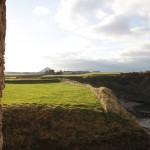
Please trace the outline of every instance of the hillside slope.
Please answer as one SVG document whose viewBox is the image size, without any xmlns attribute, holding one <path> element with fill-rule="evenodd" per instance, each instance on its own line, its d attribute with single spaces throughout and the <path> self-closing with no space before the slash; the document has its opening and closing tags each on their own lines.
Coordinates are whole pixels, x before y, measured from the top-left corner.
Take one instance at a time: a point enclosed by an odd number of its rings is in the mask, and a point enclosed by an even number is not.
<svg viewBox="0 0 150 150">
<path fill-rule="evenodd" d="M 3 127 L 4 141 L 4 150 L 14 150 L 18 149 L 33 150 L 42 150 L 40 149 L 49 150 L 68 150 L 72 149 L 85 150 L 139 150 L 148 150 L 149 141 L 147 133 L 142 129 L 139 126 L 136 122 L 133 116 L 126 112 L 120 105 L 117 98 L 109 88 L 102 88 L 94 89 L 96 94 L 99 99 L 99 103 L 103 103 L 104 110 L 97 107 L 91 108 L 93 107 L 87 108 L 82 104 L 66 105 L 48 105 L 30 104 L 8 105 L 4 105 L 4 117 L 3 121 L 4 123 Z"/>
<path fill-rule="evenodd" d="M 75 76 L 77 75 L 67 76 L 43 76 L 42 79 L 61 78 L 66 78 L 81 82 L 82 83 L 86 83 L 91 85 L 95 87 L 106 87 L 112 89 L 119 99 L 126 98 L 128 98 L 132 100 L 141 102 L 148 103 L 150 104 L 150 82 L 150 74 L 148 73 L 132 73 L 112 74 L 94 74 L 90 73 L 92 74 L 81 75 Z"/>
</svg>

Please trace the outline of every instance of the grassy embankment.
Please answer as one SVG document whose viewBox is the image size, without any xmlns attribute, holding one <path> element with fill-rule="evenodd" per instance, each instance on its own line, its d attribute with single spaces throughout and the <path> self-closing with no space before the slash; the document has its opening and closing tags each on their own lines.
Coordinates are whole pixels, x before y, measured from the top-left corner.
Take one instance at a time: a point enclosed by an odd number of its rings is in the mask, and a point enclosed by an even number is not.
<svg viewBox="0 0 150 150">
<path fill-rule="evenodd" d="M 60 78 L 66 78 L 78 81 L 82 83 L 86 83 L 91 85 L 95 87 L 100 87 L 102 86 L 107 87 L 113 90 L 117 96 L 117 97 L 122 98 L 128 97 L 129 98 L 132 100 L 133 100 L 150 104 L 150 81 L 150 73 L 122 73 L 124 74 L 118 73 L 109 73 L 105 72 L 107 73 L 92 73 L 81 75 L 60 76 L 58 76 L 47 75 L 40 77 L 43 79 L 51 79 L 59 77 Z"/>
<path fill-rule="evenodd" d="M 63 149 L 68 150 L 72 149 L 91 150 L 113 150 L 111 149 L 126 150 L 147 149 L 146 143 L 148 141 L 146 133 L 130 118 L 123 116 L 119 113 L 110 112 L 106 113 L 100 101 L 96 98 L 91 89 L 87 87 L 64 83 L 59 83 L 58 80 L 20 80 L 12 80 L 7 81 L 3 97 L 2 102 L 10 105 L 4 105 L 4 123 L 3 127 L 4 141 L 4 150 L 17 150 L 15 149 L 36 150 Z M 111 96 L 107 98 L 107 94 L 104 91 L 102 99 L 107 99 L 109 100 Z M 16 103 L 17 105 L 11 104 Z"/>
</svg>

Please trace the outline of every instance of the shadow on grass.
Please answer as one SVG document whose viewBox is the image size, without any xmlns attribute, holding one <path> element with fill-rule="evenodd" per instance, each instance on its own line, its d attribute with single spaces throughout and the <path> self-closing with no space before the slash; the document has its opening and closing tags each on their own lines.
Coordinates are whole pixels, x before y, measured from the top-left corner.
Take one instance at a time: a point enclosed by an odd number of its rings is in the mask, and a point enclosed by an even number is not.
<svg viewBox="0 0 150 150">
<path fill-rule="evenodd" d="M 47 80 L 41 79 L 25 79 L 27 80 L 23 79 L 18 79 L 20 80 L 6 80 L 5 83 L 12 84 L 38 84 L 51 83 L 56 83 L 61 82 L 57 79 L 51 79 Z"/>
<path fill-rule="evenodd" d="M 25 105 L 4 105 L 3 133 L 4 137 L 4 145 L 3 150 L 43 150 L 72 150 L 76 149 L 81 150 L 140 150 L 148 150 L 146 143 L 148 140 L 147 134 L 133 122 L 127 119 L 115 114 L 108 114 L 106 115 L 103 111 L 91 109 L 85 109 L 81 106 L 74 107 L 70 105 L 62 106 L 52 106 L 32 104 L 32 105 L 27 104 Z"/>
</svg>

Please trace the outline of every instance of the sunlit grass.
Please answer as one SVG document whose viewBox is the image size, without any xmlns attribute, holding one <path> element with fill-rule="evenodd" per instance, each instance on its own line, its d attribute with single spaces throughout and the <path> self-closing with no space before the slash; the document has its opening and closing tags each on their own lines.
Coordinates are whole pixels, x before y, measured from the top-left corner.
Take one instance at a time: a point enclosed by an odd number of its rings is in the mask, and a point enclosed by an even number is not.
<svg viewBox="0 0 150 150">
<path fill-rule="evenodd" d="M 10 104 L 14 103 L 17 104 L 28 103 L 47 104 L 72 104 L 82 104 L 91 105 L 96 104 L 99 102 L 98 101 L 92 90 L 90 88 L 66 83 L 43 83 L 41 84 L 6 84 L 6 88 L 4 89 L 3 94 L 2 103 L 6 104 Z"/>
<path fill-rule="evenodd" d="M 75 76 L 73 77 L 77 76 L 84 77 L 95 75 L 120 75 L 120 72 L 92 72 L 88 73 L 82 74 L 77 74 L 63 75 L 45 75 L 41 76 L 44 78 L 45 77 L 68 77 Z"/>
</svg>

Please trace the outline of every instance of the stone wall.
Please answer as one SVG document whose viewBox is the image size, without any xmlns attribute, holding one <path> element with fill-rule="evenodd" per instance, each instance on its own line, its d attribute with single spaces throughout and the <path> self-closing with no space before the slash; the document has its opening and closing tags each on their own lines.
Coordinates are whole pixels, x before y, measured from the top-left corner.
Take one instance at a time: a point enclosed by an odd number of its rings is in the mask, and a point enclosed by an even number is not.
<svg viewBox="0 0 150 150">
<path fill-rule="evenodd" d="M 2 90 L 4 87 L 4 59 L 5 45 L 5 41 L 6 25 L 6 8 L 5 4 L 6 0 L 0 0 L 0 97 L 2 97 Z M 2 149 L 3 141 L 2 132 L 1 134 L 2 124 L 2 106 L 0 102 L 0 150 Z"/>
</svg>

